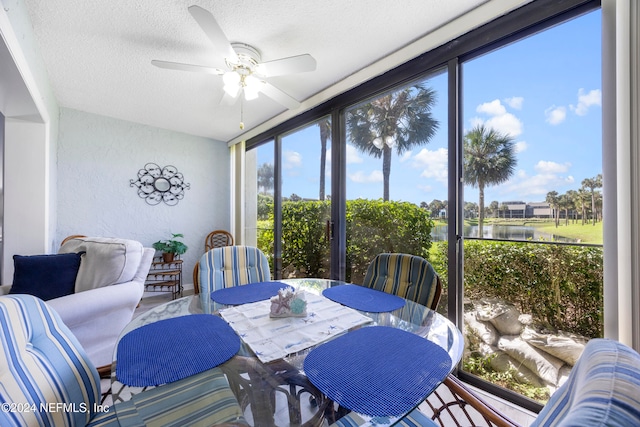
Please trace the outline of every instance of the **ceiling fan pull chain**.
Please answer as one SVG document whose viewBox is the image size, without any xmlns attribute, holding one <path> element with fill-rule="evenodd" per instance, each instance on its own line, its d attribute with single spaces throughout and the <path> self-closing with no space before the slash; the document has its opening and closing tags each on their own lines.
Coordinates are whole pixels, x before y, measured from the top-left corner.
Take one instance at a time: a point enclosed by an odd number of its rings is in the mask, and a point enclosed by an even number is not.
<svg viewBox="0 0 640 427">
<path fill-rule="evenodd" d="M 241 93 L 240 100 L 240 108 L 241 112 L 240 119 L 240 124 L 239 126 L 241 130 L 244 130 L 244 124 L 243 119 L 244 113 L 244 99 Z"/>
</svg>

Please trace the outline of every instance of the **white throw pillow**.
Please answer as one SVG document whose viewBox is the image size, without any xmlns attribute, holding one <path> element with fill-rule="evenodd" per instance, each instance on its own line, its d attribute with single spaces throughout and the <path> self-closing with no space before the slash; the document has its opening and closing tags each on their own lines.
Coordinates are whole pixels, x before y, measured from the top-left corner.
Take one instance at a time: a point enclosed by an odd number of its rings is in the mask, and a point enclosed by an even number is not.
<svg viewBox="0 0 640 427">
<path fill-rule="evenodd" d="M 68 240 L 60 248 L 59 253 L 65 253 L 85 251 L 81 263 L 75 283 L 75 293 L 106 286 L 130 281 L 134 278 L 140 264 L 143 252 L 143 246 L 139 241 L 124 239 L 100 237 L 81 237 Z"/>
</svg>

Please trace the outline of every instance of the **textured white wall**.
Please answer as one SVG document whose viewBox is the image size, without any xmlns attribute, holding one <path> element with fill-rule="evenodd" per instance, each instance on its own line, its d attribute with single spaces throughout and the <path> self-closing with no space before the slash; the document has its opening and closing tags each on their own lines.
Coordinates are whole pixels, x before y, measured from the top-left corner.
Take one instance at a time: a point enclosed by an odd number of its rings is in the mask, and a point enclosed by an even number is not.
<svg viewBox="0 0 640 427">
<path fill-rule="evenodd" d="M 58 147 L 57 187 L 58 199 L 57 220 L 57 244 L 68 235 L 75 234 L 136 239 L 147 246 L 158 240 L 170 237 L 171 233 L 182 233 L 189 250 L 183 257 L 183 283 L 192 283 L 193 267 L 204 251 L 204 237 L 214 229 L 229 229 L 230 218 L 229 150 L 226 143 L 68 109 L 61 107 Z M 184 181 L 190 184 L 190 189 L 185 191 L 185 197 L 175 207 L 162 204 L 151 206 L 138 196 L 136 187 L 130 187 L 130 179 L 136 180 L 139 169 L 151 161 L 161 166 L 174 165 L 184 176 Z"/>
</svg>

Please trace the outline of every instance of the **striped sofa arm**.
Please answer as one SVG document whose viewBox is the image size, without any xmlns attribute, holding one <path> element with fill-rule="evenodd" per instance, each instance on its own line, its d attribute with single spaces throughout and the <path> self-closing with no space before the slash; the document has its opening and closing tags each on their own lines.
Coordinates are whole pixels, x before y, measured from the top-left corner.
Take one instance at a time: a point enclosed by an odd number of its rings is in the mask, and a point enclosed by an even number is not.
<svg viewBox="0 0 640 427">
<path fill-rule="evenodd" d="M 99 402 L 99 379 L 97 371 L 91 363 L 77 340 L 60 319 L 56 312 L 49 308 L 42 300 L 30 295 L 17 294 L 0 297 L 0 327 L 2 331 L 2 351 L 0 355 L 0 365 L 8 369 L 1 369 L 0 382 L 0 402 L 12 402 L 17 405 L 29 405 L 30 410 L 0 411 L 0 426 L 29 425 L 85 426 L 94 415 L 95 404 Z M 58 410 L 56 404 L 66 404 L 74 410 Z"/>
<path fill-rule="evenodd" d="M 560 424 L 581 426 L 598 425 L 611 427 L 640 426 L 640 355 L 630 348 L 616 341 L 604 339 L 592 339 L 587 344 L 580 358 L 572 370 L 566 382 L 555 392 L 530 427 L 546 427 Z"/>
</svg>

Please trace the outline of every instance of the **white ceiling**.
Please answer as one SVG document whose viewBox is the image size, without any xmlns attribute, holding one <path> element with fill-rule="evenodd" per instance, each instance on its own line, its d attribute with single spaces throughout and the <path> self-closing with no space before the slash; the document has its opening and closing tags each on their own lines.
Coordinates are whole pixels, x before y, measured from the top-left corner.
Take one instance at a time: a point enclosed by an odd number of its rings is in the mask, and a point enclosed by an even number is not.
<svg viewBox="0 0 640 427">
<path fill-rule="evenodd" d="M 209 40 L 186 9 L 192 4 L 197 4 L 211 12 L 231 42 L 243 42 L 258 48 L 264 61 L 307 53 L 317 60 L 317 71 L 270 78 L 270 82 L 302 102 L 357 72 L 483 4 L 489 0 L 323 0 L 319 1 L 291 0 L 190 0 L 25 0 L 57 100 L 61 106 L 125 120 L 230 142 L 240 134 L 240 103 L 230 106 L 219 106 L 223 86 L 220 76 L 162 69 L 152 66 L 150 62 L 154 59 L 209 66 L 220 63 L 211 57 L 213 49 Z M 285 108 L 261 94 L 259 98 L 244 104 L 245 131 L 283 112 Z"/>
</svg>

